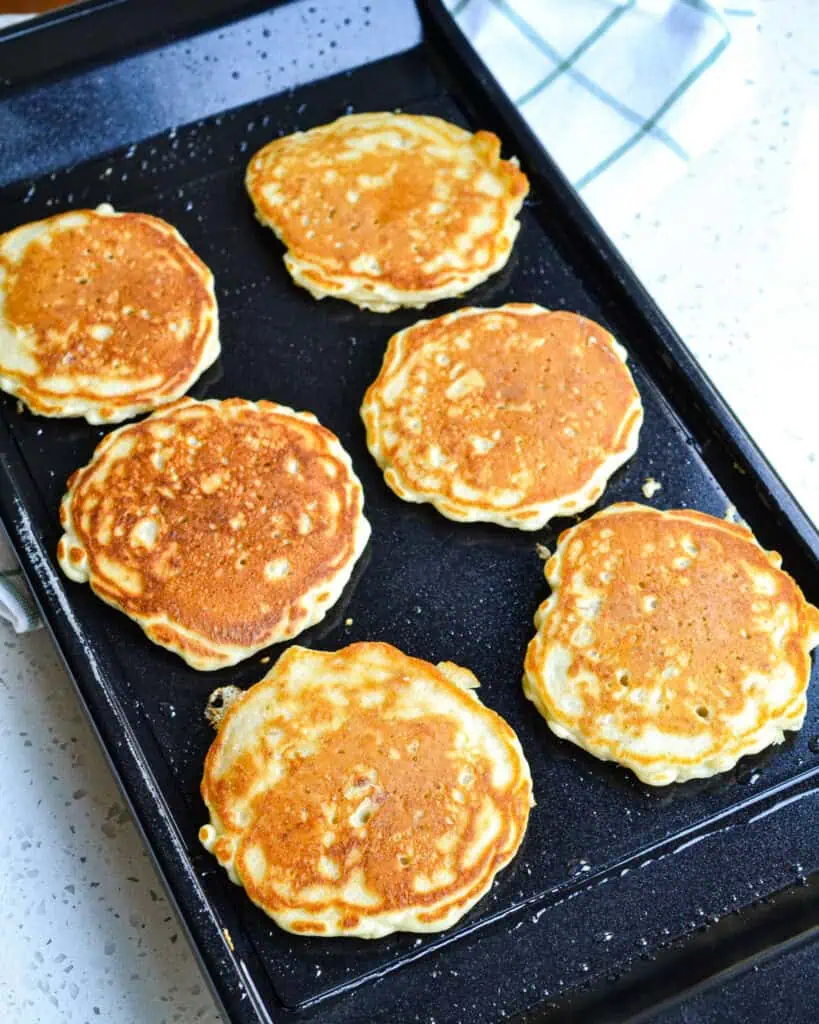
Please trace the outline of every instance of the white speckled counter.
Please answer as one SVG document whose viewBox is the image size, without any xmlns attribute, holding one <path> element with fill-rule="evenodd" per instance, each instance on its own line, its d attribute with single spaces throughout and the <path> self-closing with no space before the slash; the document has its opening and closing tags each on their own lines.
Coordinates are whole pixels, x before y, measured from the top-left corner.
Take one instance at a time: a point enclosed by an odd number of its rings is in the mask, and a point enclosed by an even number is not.
<svg viewBox="0 0 819 1024">
<path fill-rule="evenodd" d="M 811 516 L 819 521 L 819 420 L 815 391 L 819 375 L 819 347 L 813 334 L 819 308 L 813 240 L 819 236 L 819 57 L 816 50 L 815 0 L 766 0 L 762 3 L 761 66 L 758 80 L 746 84 L 751 94 L 746 121 L 638 218 L 624 226 L 608 225 L 621 249 Z M 5 921 L 0 990 L 6 1020 L 24 1022 L 216 1022 L 220 1019 L 66 677 L 44 632 L 18 638 L 0 625 L 0 682 L 3 712 L 0 730 L 0 766 L 7 825 L 0 843 L 0 897 Z"/>
</svg>

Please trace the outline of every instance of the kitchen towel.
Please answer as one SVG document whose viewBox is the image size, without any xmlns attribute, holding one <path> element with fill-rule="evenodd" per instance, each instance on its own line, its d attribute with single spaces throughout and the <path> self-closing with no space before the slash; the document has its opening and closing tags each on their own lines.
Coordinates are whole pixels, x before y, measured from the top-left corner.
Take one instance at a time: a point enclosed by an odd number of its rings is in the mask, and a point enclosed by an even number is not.
<svg viewBox="0 0 819 1024">
<path fill-rule="evenodd" d="M 457 23 L 604 227 L 611 233 L 645 207 L 652 197 L 685 172 L 687 163 L 711 147 L 736 122 L 754 83 L 757 17 L 752 4 L 719 5 L 698 0 L 444 0 Z"/>
<path fill-rule="evenodd" d="M 757 15 L 749 5 L 725 6 L 698 0 L 460 0 L 444 0 L 457 23 L 604 226 L 611 232 L 643 208 L 650 199 L 685 171 L 686 163 L 709 148 L 732 125 L 746 100 L 753 67 Z M 39 627 L 37 612 L 10 550 L 0 536 L 0 617 L 19 632 Z"/>
</svg>

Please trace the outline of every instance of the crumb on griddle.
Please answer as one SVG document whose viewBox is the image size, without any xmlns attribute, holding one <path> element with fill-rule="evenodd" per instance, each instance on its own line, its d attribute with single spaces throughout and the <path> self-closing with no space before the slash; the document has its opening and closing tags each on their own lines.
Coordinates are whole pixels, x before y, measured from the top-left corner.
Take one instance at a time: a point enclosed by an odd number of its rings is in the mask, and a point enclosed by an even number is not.
<svg viewBox="0 0 819 1024">
<path fill-rule="evenodd" d="M 218 730 L 226 713 L 232 705 L 245 692 L 238 687 L 231 685 L 216 688 L 210 695 L 204 713 L 208 722 L 214 729 Z"/>
</svg>

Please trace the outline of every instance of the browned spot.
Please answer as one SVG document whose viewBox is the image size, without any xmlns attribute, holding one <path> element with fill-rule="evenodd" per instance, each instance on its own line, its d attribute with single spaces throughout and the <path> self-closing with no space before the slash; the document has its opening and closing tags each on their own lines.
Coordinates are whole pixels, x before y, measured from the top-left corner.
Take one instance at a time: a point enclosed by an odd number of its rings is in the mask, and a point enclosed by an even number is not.
<svg viewBox="0 0 819 1024">
<path fill-rule="evenodd" d="M 229 841 L 224 839 L 218 839 L 214 844 L 214 853 L 218 860 L 224 861 L 227 860 L 231 852 L 231 845 Z"/>
<path fill-rule="evenodd" d="M 552 312 L 527 304 L 510 304 L 494 310 L 464 310 L 412 326 L 391 338 L 380 374 L 368 390 L 362 408 L 370 448 L 390 471 L 388 481 L 400 495 L 404 490 L 465 514 L 498 513 L 522 523 L 539 514 L 538 507 L 585 488 L 604 463 L 631 450 L 634 429 L 642 416 L 638 393 L 629 371 L 612 346 L 610 334 L 595 322 L 572 312 Z M 508 490 L 520 494 L 514 504 L 494 496 Z M 481 495 L 465 499 L 458 484 L 479 490 Z M 432 445 L 437 446 L 438 465 L 431 461 Z"/>
<path fill-rule="evenodd" d="M 0 256 L 0 268 L 6 272 L 4 318 L 32 339 L 32 355 L 39 367 L 33 374 L 0 365 L 3 374 L 16 382 L 21 396 L 35 412 L 52 413 L 64 401 L 65 393 L 50 385 L 48 378 L 59 376 L 75 377 L 71 398 L 106 403 L 99 411 L 102 419 L 113 419 L 122 405 L 153 407 L 161 397 L 181 393 L 200 360 L 213 327 L 215 312 L 210 271 L 167 222 L 145 214 L 105 215 L 92 210 L 73 211 L 89 219 L 83 226 L 61 227 L 62 214 L 45 222 L 50 228 L 48 245 L 37 239 L 29 244 L 18 264 Z M 117 380 L 124 393 L 115 397 L 104 395 L 92 379 Z"/>
<path fill-rule="evenodd" d="M 491 266 L 510 243 L 500 235 L 506 228 L 510 207 L 516 207 L 528 190 L 528 179 L 513 162 L 500 160 L 500 141 L 485 130 L 472 135 L 436 119 L 377 115 L 389 122 L 376 128 L 370 119 L 353 116 L 313 130 L 273 141 L 253 157 L 247 171 L 247 188 L 261 220 L 273 227 L 292 255 L 312 264 L 308 275 L 314 284 L 331 292 L 342 276 L 387 284 L 400 291 L 421 292 L 442 287 L 464 276 L 463 267 Z M 482 231 L 470 239 L 468 251 L 458 253 L 453 244 L 479 215 L 487 219 Z M 347 160 L 357 143 L 368 143 L 382 132 L 401 139 L 401 146 L 390 145 L 386 134 L 376 147 L 358 153 L 361 159 Z M 478 189 L 479 178 L 489 172 L 499 183 L 499 195 L 493 197 Z M 369 271 L 353 266 L 362 253 L 377 258 L 379 268 Z M 271 203 L 262 190 L 271 185 L 279 187 L 282 203 Z M 440 188 L 452 189 L 440 210 L 431 207 Z M 451 260 L 433 269 L 425 265 L 448 251 Z M 413 122 L 430 124 L 426 133 L 411 129 Z M 466 179 L 456 178 L 456 171 L 465 165 L 468 172 Z M 444 152 L 443 145 L 454 147 L 452 152 Z"/>
<path fill-rule="evenodd" d="M 325 925 L 320 922 L 295 921 L 291 926 L 294 932 L 306 934 L 324 934 L 327 930 Z"/>
</svg>

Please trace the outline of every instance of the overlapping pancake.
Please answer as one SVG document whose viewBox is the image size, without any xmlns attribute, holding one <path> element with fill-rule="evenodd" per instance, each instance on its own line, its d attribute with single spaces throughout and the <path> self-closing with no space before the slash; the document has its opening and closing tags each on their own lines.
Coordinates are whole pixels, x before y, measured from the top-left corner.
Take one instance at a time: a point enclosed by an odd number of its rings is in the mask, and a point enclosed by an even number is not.
<svg viewBox="0 0 819 1024">
<path fill-rule="evenodd" d="M 64 531 L 58 547 L 59 564 L 72 580 L 89 582 L 96 594 L 137 621 L 151 640 L 176 652 L 196 669 L 209 670 L 236 663 L 268 645 L 291 638 L 320 620 L 339 597 L 369 537 L 370 528 L 363 514 L 363 493 L 348 456 L 337 438 L 311 415 L 268 402 L 237 399 L 200 402 L 187 398 L 105 436 L 88 464 L 72 475 L 59 512 Z"/>
<path fill-rule="evenodd" d="M 573 312 L 552 312 L 532 304 L 511 304 L 495 309 L 466 308 L 433 320 L 422 321 L 391 337 L 379 375 L 366 394 L 362 409 L 369 447 L 394 492 L 409 502 L 431 502 L 445 517 L 466 522 L 484 521 L 526 530 L 541 529 L 551 518 L 584 510 L 599 498 L 611 474 L 635 453 L 643 414 L 639 395 L 627 367 L 625 351 L 603 327 Z"/>
<path fill-rule="evenodd" d="M 206 759 L 201 789 L 211 820 L 200 831 L 200 839 L 251 898 L 285 930 L 303 934 L 376 938 L 397 931 L 434 932 L 453 926 L 489 889 L 496 873 L 511 861 L 523 838 L 532 801 L 530 772 L 516 736 L 503 719 L 482 704 L 473 691 L 479 683 L 470 671 L 447 662 L 435 666 L 382 643 L 356 643 L 333 654 L 291 646 L 266 676 L 229 707 Z"/>
<path fill-rule="evenodd" d="M 808 604 L 794 580 L 781 569 L 781 556 L 763 549 L 746 527 L 690 510 L 661 511 L 634 503 L 615 504 L 562 534 L 544 572 L 554 593 L 540 606 L 535 619 L 537 631 L 525 658 L 524 690 L 557 736 L 570 740 L 602 759 L 620 762 L 648 784 L 659 785 L 711 776 L 734 767 L 739 758 L 784 740 L 784 730 L 798 730 L 804 721 L 811 649 L 819 643 L 819 609 Z"/>
<path fill-rule="evenodd" d="M 329 124 L 272 141 L 251 159 L 245 182 L 260 222 L 272 228 L 287 248 L 285 263 L 294 280 L 317 298 L 333 296 L 382 313 L 404 306 L 421 307 L 434 300 L 461 295 L 505 266 L 519 228 L 517 217 L 529 184 L 514 160 L 501 160 L 499 138 L 485 130 L 473 134 L 436 117 L 386 113 L 349 115 Z"/>
<path fill-rule="evenodd" d="M 22 226 L 0 237 L 0 388 L 22 399 L 34 413 L 55 417 L 83 417 L 95 424 L 121 421 L 179 398 L 219 356 L 218 316 L 212 274 L 172 226 L 159 218 L 139 213 L 118 213 L 104 204 L 95 210 L 76 210 Z"/>
</svg>

